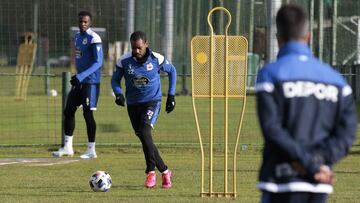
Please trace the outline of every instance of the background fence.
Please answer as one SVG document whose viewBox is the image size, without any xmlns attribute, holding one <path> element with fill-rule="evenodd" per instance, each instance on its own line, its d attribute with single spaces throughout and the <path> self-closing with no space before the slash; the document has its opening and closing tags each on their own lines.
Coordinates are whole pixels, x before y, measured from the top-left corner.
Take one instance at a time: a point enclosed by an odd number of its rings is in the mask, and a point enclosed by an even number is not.
<svg viewBox="0 0 360 203">
<path fill-rule="evenodd" d="M 98 125 L 98 142 L 111 144 L 120 143 L 139 143 L 133 135 L 127 115 L 126 109 L 115 106 L 111 93 L 110 78 L 115 59 L 120 55 L 118 48 L 125 49 L 128 36 L 127 30 L 129 1 L 123 0 L 61 0 L 0 0 L 0 7 L 0 132 L 1 144 L 58 144 L 61 139 L 61 72 L 71 71 L 72 58 L 71 39 L 74 32 L 71 27 L 77 27 L 77 13 L 81 10 L 89 10 L 93 15 L 94 27 L 105 29 L 100 34 L 103 40 L 104 56 L 103 77 L 98 111 L 94 114 Z M 216 6 L 223 6 L 231 12 L 233 20 L 228 33 L 232 35 L 244 35 L 249 41 L 249 87 L 253 85 L 257 71 L 267 56 L 266 45 L 267 15 L 268 5 L 266 0 L 243 0 L 221 1 L 195 0 L 174 0 L 172 59 L 178 71 L 177 102 L 176 112 L 166 115 L 163 110 L 155 130 L 155 141 L 166 144 L 196 144 L 198 143 L 191 105 L 190 62 L 190 40 L 194 35 L 208 35 L 207 15 L 209 10 Z M 333 0 L 285 0 L 281 3 L 296 2 L 306 7 L 312 17 L 313 33 L 312 50 L 324 61 L 334 65 L 345 75 L 356 91 L 358 67 L 357 58 L 357 48 L 360 44 L 359 30 L 360 1 L 354 0 L 339 1 Z M 164 53 L 165 20 L 166 0 L 135 0 L 134 30 L 142 30 L 147 33 L 150 47 L 157 52 Z M 30 32 L 35 34 L 38 46 L 35 64 L 29 86 L 27 101 L 15 101 L 15 69 L 18 49 L 24 35 Z M 254 108 L 255 104 L 253 97 L 250 95 L 244 120 L 242 144 L 262 144 Z M 82 113 L 77 113 L 76 120 L 75 143 L 86 143 L 86 133 Z M 213 21 L 216 33 L 222 33 L 226 15 L 214 14 Z M 47 96 L 51 89 L 57 90 L 58 96 Z M 164 78 L 163 92 L 166 92 L 167 83 Z"/>
</svg>

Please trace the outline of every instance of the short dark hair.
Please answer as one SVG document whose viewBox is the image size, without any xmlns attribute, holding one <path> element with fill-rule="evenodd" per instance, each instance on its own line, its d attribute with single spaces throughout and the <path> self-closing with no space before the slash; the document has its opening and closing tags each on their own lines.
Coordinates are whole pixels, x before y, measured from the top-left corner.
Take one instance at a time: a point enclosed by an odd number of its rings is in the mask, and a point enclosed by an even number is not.
<svg viewBox="0 0 360 203">
<path fill-rule="evenodd" d="M 294 4 L 286 4 L 281 7 L 277 13 L 276 20 L 277 32 L 279 36 L 280 37 L 285 41 L 295 40 L 300 39 L 305 36 L 308 32 L 308 27 L 309 25 L 307 15 L 304 9 L 300 5 Z"/>
<path fill-rule="evenodd" d="M 92 14 L 88 11 L 81 11 L 78 13 L 78 17 L 86 16 L 90 16 L 89 17 L 92 21 Z"/>
<path fill-rule="evenodd" d="M 135 41 L 141 39 L 144 41 L 148 41 L 147 40 L 146 34 L 142 31 L 136 31 L 132 33 L 130 37 L 130 41 Z"/>
</svg>

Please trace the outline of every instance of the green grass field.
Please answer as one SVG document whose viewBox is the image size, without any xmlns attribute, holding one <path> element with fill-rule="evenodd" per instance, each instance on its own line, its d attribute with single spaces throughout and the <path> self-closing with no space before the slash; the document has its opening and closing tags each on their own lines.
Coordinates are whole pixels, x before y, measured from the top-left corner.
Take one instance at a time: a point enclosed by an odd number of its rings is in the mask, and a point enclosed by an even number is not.
<svg viewBox="0 0 360 203">
<path fill-rule="evenodd" d="M 200 177 L 199 150 L 195 149 L 160 147 L 164 159 L 174 172 L 173 183 L 173 188 L 165 190 L 160 187 L 161 181 L 158 175 L 158 186 L 154 189 L 146 189 L 143 185 L 145 176 L 143 156 L 140 148 L 118 147 L 98 147 L 99 158 L 86 161 L 82 160 L 73 163 L 48 166 L 38 166 L 24 163 L 18 164 L 1 165 L 0 175 L 2 180 L 0 187 L 1 202 L 130 202 L 215 202 L 259 202 L 260 193 L 256 190 L 257 172 L 260 161 L 260 150 L 250 149 L 239 152 L 238 165 L 238 196 L 236 200 L 224 198 L 199 198 Z M 359 170 L 358 165 L 359 161 L 360 147 L 356 146 L 351 154 L 336 167 L 337 181 L 335 185 L 335 193 L 330 196 L 329 202 L 345 203 L 356 202 L 360 199 Z M 55 148 L 41 147 L 2 147 L 0 150 L 1 158 L 17 158 L 24 157 L 30 158 L 49 157 L 49 152 Z M 88 184 L 88 179 L 95 170 L 106 170 L 111 174 L 113 182 L 112 188 L 107 193 L 92 192 Z M 64 158 L 75 161 L 80 153 L 76 153 L 74 158 Z M 85 148 L 76 147 L 77 152 Z"/>
<path fill-rule="evenodd" d="M 59 147 L 61 138 L 61 97 L 51 97 L 44 95 L 44 82 L 43 77 L 31 77 L 28 98 L 25 102 L 14 101 L 14 92 L 15 76 L 3 76 L 0 81 L 0 159 L 0 175 L 3 184 L 0 185 L 0 202 L 154 202 L 259 202 L 260 194 L 256 188 L 258 168 L 261 161 L 261 153 L 262 139 L 256 116 L 254 97 L 250 95 L 247 100 L 245 114 L 238 152 L 237 173 L 237 188 L 238 196 L 236 200 L 224 198 L 200 198 L 200 152 L 192 106 L 191 96 L 176 96 L 177 105 L 175 111 L 170 114 L 166 114 L 163 108 L 154 131 L 154 140 L 158 145 L 163 157 L 167 164 L 174 173 L 173 186 L 170 190 L 160 189 L 161 179 L 158 175 L 158 188 L 147 190 L 144 186 L 144 175 L 145 163 L 138 139 L 134 135 L 125 109 L 114 105 L 114 99 L 111 95 L 110 78 L 104 76 L 98 108 L 95 114 L 97 125 L 97 145 L 98 159 L 85 161 L 77 158 L 85 150 L 86 136 L 85 126 L 81 110 L 76 115 L 77 122 L 74 136 L 76 155 L 72 158 L 56 159 L 76 161 L 68 164 L 42 165 L 34 163 L 8 163 L 17 162 L 19 158 L 52 158 L 49 153 Z M 360 170 L 357 165 L 360 161 L 360 139 L 358 138 L 349 156 L 340 162 L 336 167 L 337 181 L 335 185 L 335 193 L 330 196 L 329 202 L 359 202 L 360 196 Z M 222 163 L 221 155 L 223 144 L 221 134 L 223 130 L 223 121 L 220 116 L 224 110 L 222 101 L 216 101 L 215 108 L 215 135 L 220 136 L 215 139 L 216 161 L 214 183 L 214 189 L 222 188 L 222 174 L 220 170 Z M 113 185 L 110 191 L 106 193 L 98 193 L 92 192 L 88 184 L 89 177 L 95 170 L 104 170 L 109 172 L 113 180 Z M 232 127 L 229 128 L 230 137 L 229 141 L 233 144 L 241 105 L 241 101 L 230 101 L 229 121 Z M 196 102 L 205 143 L 207 133 L 209 129 L 207 124 L 209 115 L 207 111 L 209 104 L 205 98 Z M 61 79 L 59 75 L 51 78 L 50 89 L 56 89 L 61 96 Z M 163 90 L 167 87 L 165 79 Z M 7 72 L 13 69 L 7 68 Z M 230 144 L 230 148 L 235 146 Z"/>
</svg>

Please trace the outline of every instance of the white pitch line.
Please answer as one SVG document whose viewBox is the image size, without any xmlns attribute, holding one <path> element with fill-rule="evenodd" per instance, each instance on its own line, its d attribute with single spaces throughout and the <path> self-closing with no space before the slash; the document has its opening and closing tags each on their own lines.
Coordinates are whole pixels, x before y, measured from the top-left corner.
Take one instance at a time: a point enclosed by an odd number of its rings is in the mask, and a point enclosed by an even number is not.
<svg viewBox="0 0 360 203">
<path fill-rule="evenodd" d="M 26 165 L 33 166 L 49 166 L 62 164 L 66 164 L 79 161 L 80 160 L 71 160 L 67 161 L 60 162 L 46 163 L 40 163 L 28 164 Z"/>
<path fill-rule="evenodd" d="M 62 164 L 66 164 L 76 162 L 80 160 L 73 160 L 55 159 L 41 159 L 37 158 L 29 159 L 28 158 L 24 159 L 18 158 L 12 160 L 14 160 L 16 161 L 11 161 L 10 162 L 11 158 L 6 158 L 8 159 L 0 159 L 0 166 L 4 165 L 17 164 L 22 164 L 32 166 L 49 166 Z"/>
<path fill-rule="evenodd" d="M 7 165 L 19 163 L 21 162 L 6 162 L 4 163 L 0 163 L 0 167 L 2 165 Z"/>
</svg>

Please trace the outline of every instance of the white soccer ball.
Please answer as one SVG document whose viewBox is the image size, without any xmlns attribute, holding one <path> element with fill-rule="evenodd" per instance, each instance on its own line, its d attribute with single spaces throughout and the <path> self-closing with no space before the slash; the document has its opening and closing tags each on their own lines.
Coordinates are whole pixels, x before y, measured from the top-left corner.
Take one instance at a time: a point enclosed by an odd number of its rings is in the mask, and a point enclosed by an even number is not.
<svg viewBox="0 0 360 203">
<path fill-rule="evenodd" d="M 51 89 L 50 91 L 49 89 L 48 95 L 51 96 L 56 97 L 58 94 L 56 90 L 55 89 Z"/>
<path fill-rule="evenodd" d="M 89 180 L 89 183 L 92 190 L 96 192 L 106 192 L 110 189 L 112 184 L 112 180 L 110 176 L 107 172 L 103 171 L 95 171 L 91 176 Z"/>
</svg>

